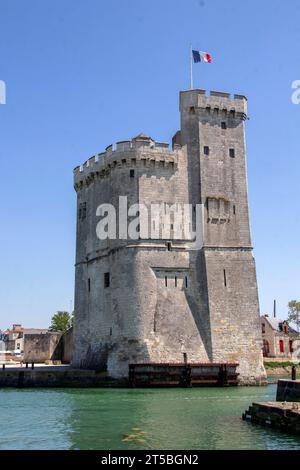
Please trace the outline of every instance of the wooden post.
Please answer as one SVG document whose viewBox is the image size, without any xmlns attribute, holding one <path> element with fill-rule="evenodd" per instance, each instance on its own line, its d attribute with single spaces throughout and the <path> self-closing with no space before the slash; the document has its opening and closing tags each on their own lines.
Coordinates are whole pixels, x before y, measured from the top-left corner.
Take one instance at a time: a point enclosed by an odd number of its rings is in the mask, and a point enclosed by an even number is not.
<svg viewBox="0 0 300 470">
<path fill-rule="evenodd" d="M 134 366 L 135 365 L 131 364 L 129 366 L 129 383 L 132 388 L 134 385 Z"/>
<path fill-rule="evenodd" d="M 219 386 L 227 386 L 228 384 L 228 375 L 227 366 L 226 364 L 222 364 L 221 366 L 220 364 L 219 373 L 218 382 Z"/>
</svg>

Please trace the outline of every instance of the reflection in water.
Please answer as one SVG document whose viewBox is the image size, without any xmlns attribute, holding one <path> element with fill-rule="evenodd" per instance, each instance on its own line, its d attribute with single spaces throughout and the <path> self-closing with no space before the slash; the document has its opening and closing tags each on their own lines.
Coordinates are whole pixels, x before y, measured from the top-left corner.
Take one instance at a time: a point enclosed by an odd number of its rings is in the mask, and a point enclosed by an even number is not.
<svg viewBox="0 0 300 470">
<path fill-rule="evenodd" d="M 265 387 L 210 389 L 183 389 L 163 390 L 145 389 L 118 389 L 18 390 L 0 390 L 0 422 L 7 424 L 0 429 L 0 449 L 149 449 L 300 449 L 300 438 L 284 434 L 273 430 L 252 425 L 241 420 L 241 415 L 253 401 L 274 400 L 276 385 Z"/>
</svg>

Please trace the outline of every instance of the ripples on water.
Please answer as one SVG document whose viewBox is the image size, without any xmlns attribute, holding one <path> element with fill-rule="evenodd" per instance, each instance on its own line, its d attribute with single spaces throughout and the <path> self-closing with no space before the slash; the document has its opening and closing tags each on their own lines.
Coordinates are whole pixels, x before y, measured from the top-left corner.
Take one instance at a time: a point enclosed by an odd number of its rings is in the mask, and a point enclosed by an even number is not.
<svg viewBox="0 0 300 470">
<path fill-rule="evenodd" d="M 266 428 L 255 426 L 241 420 L 241 415 L 253 401 L 275 400 L 276 384 L 267 387 L 220 388 L 166 389 L 157 390 L 153 389 L 86 389 L 26 390 L 4 389 L 0 390 L 0 449 L 233 449 L 300 449 L 300 438 Z"/>
</svg>

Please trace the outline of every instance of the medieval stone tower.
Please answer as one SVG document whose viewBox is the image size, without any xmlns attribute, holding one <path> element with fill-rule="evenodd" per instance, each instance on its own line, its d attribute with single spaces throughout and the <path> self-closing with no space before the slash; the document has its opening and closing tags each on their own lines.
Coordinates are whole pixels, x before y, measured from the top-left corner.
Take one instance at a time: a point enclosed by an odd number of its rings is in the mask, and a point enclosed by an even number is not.
<svg viewBox="0 0 300 470">
<path fill-rule="evenodd" d="M 93 157 L 74 170 L 75 184 L 78 199 L 75 301 L 75 346 L 73 362 L 74 367 L 106 369 L 111 377 L 128 376 L 128 363 L 155 362 L 182 362 L 184 352 L 190 362 L 239 362 L 240 383 L 256 384 L 265 378 L 262 358 L 256 273 L 251 244 L 248 208 L 244 124 L 247 114 L 247 102 L 244 96 L 200 90 L 180 92 L 181 130 L 174 136 L 172 150 L 164 143 L 160 143 L 142 134 L 129 141 L 118 142 L 116 146 L 109 146 L 104 153 Z M 189 204 L 194 208 L 201 203 L 203 210 L 203 243 L 195 249 L 189 237 L 174 237 L 172 223 L 170 235 L 164 237 L 162 225 L 158 223 L 157 234 L 148 236 L 141 232 L 137 239 L 130 239 L 123 235 L 101 239 L 97 236 L 97 225 L 100 218 L 99 205 L 112 204 L 119 212 L 120 196 L 127 197 L 127 207 L 140 203 L 147 207 L 154 204 L 176 205 Z M 116 227 L 117 235 L 121 217 L 130 220 L 123 208 L 118 215 Z M 156 221 L 149 221 L 153 229 Z"/>
</svg>

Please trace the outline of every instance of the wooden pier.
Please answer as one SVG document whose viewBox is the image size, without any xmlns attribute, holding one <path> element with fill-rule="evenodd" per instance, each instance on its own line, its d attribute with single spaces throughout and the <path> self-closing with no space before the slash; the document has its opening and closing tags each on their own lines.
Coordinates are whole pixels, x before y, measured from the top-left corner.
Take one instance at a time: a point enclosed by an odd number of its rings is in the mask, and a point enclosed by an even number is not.
<svg viewBox="0 0 300 470">
<path fill-rule="evenodd" d="M 233 386 L 238 385 L 238 374 L 236 371 L 238 364 L 234 363 L 185 363 L 162 363 L 130 364 L 128 376 L 123 378 L 110 378 L 105 371 L 74 369 L 68 366 L 35 366 L 34 364 L 29 367 L 9 367 L 0 369 L 0 388 L 5 387 L 15 387 L 19 388 L 32 387 L 70 387 L 74 388 L 91 387 L 187 387 L 199 386 L 208 387 L 214 386 L 216 387 Z"/>
<path fill-rule="evenodd" d="M 163 363 L 129 364 L 129 382 L 131 387 L 192 387 L 196 386 L 211 387 L 237 386 L 238 382 L 237 363 L 187 363 Z"/>
</svg>

